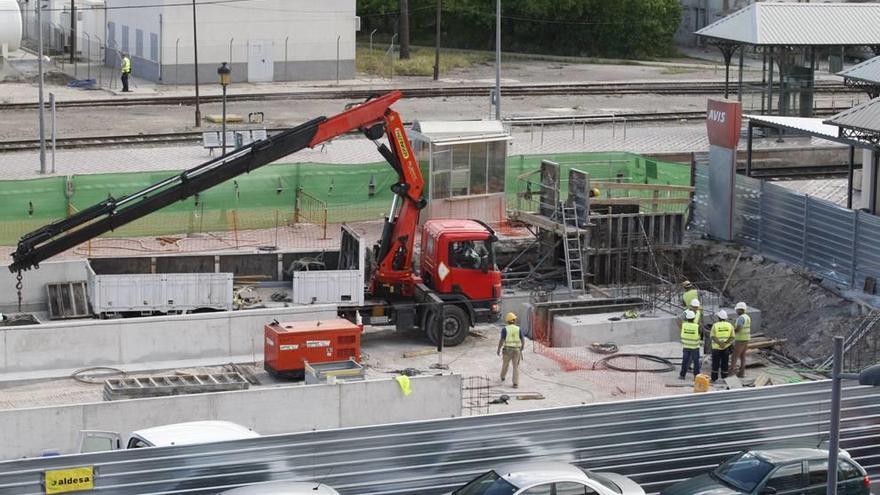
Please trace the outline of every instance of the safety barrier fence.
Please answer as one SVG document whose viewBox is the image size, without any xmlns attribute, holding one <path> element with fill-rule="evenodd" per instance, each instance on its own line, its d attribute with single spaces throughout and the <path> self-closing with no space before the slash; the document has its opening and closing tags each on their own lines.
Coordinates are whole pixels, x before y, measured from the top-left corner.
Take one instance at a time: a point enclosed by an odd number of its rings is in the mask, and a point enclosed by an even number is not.
<svg viewBox="0 0 880 495">
<path fill-rule="evenodd" d="M 215 493 L 228 487 L 276 479 L 320 480 L 346 494 L 437 494 L 449 491 L 482 471 L 503 462 L 533 459 L 555 459 L 598 470 L 606 470 L 630 476 L 652 494 L 673 482 L 705 472 L 739 450 L 762 446 L 816 446 L 827 439 L 830 396 L 830 381 L 808 383 L 490 415 L 273 436 L 212 444 L 18 460 L 0 463 L 0 494 L 41 494 L 44 471 L 94 465 L 96 489 L 105 494 Z M 871 387 L 845 386 L 842 404 L 842 445 L 876 480 L 880 472 L 880 392 Z"/>
<path fill-rule="evenodd" d="M 851 210 L 829 202 L 794 192 L 772 183 L 737 174 L 734 219 L 734 235 L 737 242 L 754 249 L 772 259 L 797 265 L 844 286 L 859 290 L 871 288 L 880 276 L 880 218 L 864 212 Z M 708 177 L 708 164 L 697 164 L 695 172 L 696 188 L 691 228 L 707 233 L 709 209 L 713 207 L 709 196 Z"/>
<path fill-rule="evenodd" d="M 392 197 L 390 186 L 397 181 L 397 175 L 387 163 L 346 164 L 290 163 L 263 167 L 167 207 L 110 233 L 105 237 L 128 237 L 257 229 L 266 229 L 296 223 L 297 190 L 307 194 L 317 209 L 326 210 L 326 224 L 379 220 L 387 214 Z M 26 233 L 104 200 L 109 196 L 119 198 L 145 188 L 177 172 L 164 171 L 60 176 L 23 180 L 0 181 L 0 208 L 4 213 L 0 223 L 0 245 L 13 245 Z M 690 181 L 690 168 L 686 165 L 649 160 L 631 153 L 583 153 L 548 155 L 520 155 L 507 157 L 505 183 L 508 205 L 516 201 L 517 177 L 526 171 L 538 169 L 542 157 L 557 161 L 567 178 L 568 168 L 576 167 L 598 178 L 610 178 L 645 184 L 687 185 Z"/>
</svg>

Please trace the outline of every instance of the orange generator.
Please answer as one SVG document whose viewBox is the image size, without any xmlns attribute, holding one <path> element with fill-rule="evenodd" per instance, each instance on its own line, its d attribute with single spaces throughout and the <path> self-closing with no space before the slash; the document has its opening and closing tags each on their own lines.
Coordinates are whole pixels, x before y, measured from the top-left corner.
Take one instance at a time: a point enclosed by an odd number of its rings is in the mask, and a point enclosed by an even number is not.
<svg viewBox="0 0 880 495">
<path fill-rule="evenodd" d="M 361 357 L 360 338 L 364 328 L 345 319 L 332 319 L 334 320 L 302 321 L 281 323 L 274 321 L 264 327 L 264 367 L 269 374 L 278 377 L 302 379 L 304 375 L 305 362 L 314 363 L 353 360 L 360 361 Z"/>
</svg>

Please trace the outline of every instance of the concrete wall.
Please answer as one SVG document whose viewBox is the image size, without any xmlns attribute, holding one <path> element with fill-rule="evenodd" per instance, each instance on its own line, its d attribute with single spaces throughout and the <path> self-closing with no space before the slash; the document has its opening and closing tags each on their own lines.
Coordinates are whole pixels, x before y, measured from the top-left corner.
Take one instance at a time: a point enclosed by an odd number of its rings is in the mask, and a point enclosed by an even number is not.
<svg viewBox="0 0 880 495">
<path fill-rule="evenodd" d="M 311 320 L 336 317 L 336 308 L 333 304 L 295 307 L 258 309 L 253 310 L 111 320 L 80 320 L 39 325 L 0 328 L 0 374 L 31 371 L 64 370 L 103 365 L 107 366 L 158 363 L 169 361 L 262 355 L 263 326 L 274 319 L 281 321 Z"/>
<path fill-rule="evenodd" d="M 86 281 L 86 268 L 87 264 L 85 260 L 49 262 L 41 263 L 39 269 L 23 272 L 22 289 L 23 305 L 22 312 L 46 311 L 48 302 L 46 284 L 51 283 Z M 0 312 L 17 312 L 17 305 L 16 276 L 8 271 L 6 264 L 0 267 Z"/>
<path fill-rule="evenodd" d="M 594 314 L 571 316 L 561 316 L 554 318 L 551 340 L 551 347 L 579 347 L 588 346 L 595 342 L 613 342 L 619 345 L 658 343 L 676 341 L 680 340 L 680 326 L 678 315 L 672 315 L 659 311 L 655 316 L 645 316 L 635 319 L 609 320 L 613 317 L 620 318 L 620 313 L 606 314 Z M 750 309 L 749 313 L 752 318 L 751 330 L 753 334 L 759 332 L 761 327 L 761 315 L 759 310 Z M 703 320 L 704 326 L 717 321 L 713 316 L 706 314 Z M 736 312 L 731 308 L 726 308 L 733 324 Z"/>
<path fill-rule="evenodd" d="M 121 432 L 125 437 L 131 432 L 147 427 L 196 420 L 228 420 L 247 426 L 264 435 L 398 422 L 455 417 L 461 415 L 461 377 L 457 375 L 411 377 L 412 395 L 404 396 L 396 382 L 392 378 L 331 385 L 290 386 L 241 391 L 36 408 L 0 411 L 0 459 L 40 456 L 44 452 L 73 452 L 76 448 L 77 432 L 88 429 Z"/>
</svg>

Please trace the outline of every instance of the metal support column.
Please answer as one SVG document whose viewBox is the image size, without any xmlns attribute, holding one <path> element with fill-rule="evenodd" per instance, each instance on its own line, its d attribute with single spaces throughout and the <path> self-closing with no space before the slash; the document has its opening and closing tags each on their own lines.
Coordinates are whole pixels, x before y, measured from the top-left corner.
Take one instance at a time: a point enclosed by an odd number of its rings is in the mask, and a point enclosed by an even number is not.
<svg viewBox="0 0 880 495">
<path fill-rule="evenodd" d="M 848 173 L 847 178 L 847 208 L 852 210 L 853 190 L 854 170 L 855 148 L 852 144 L 849 148 Z"/>
<path fill-rule="evenodd" d="M 774 71 L 773 56 L 773 48 L 770 46 L 768 56 L 768 74 L 767 89 L 768 95 L 767 99 L 766 114 L 768 115 L 772 114 L 772 110 L 773 106 L 772 102 L 773 96 L 773 75 Z"/>
<path fill-rule="evenodd" d="M 750 119 L 748 124 L 747 131 L 747 149 L 746 172 L 746 176 L 751 177 L 752 166 L 753 152 L 753 131 L 754 125 Z"/>
<path fill-rule="evenodd" d="M 743 94 L 743 82 L 744 60 L 744 48 L 745 47 L 741 46 L 739 52 L 738 82 L 738 87 L 737 91 L 738 101 L 742 102 Z"/>
<path fill-rule="evenodd" d="M 840 423 L 842 367 L 843 347 L 844 340 L 842 336 L 834 336 L 833 341 L 832 388 L 832 392 L 829 429 L 828 466 L 837 466 L 838 458 Z M 828 476 L 827 495 L 836 495 L 837 489 L 837 469 L 828 469 Z"/>
</svg>

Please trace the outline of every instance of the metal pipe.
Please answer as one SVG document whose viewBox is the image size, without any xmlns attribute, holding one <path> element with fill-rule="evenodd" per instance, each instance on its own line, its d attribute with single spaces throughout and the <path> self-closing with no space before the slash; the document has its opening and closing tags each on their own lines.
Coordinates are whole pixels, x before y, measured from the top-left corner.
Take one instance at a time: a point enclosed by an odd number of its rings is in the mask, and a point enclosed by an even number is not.
<svg viewBox="0 0 880 495">
<path fill-rule="evenodd" d="M 222 86 L 222 155 L 226 154 L 227 141 L 226 134 L 226 119 L 227 87 L 224 83 Z"/>
<path fill-rule="evenodd" d="M 336 84 L 339 85 L 340 77 L 340 47 L 341 35 L 337 35 L 336 54 Z"/>
<path fill-rule="evenodd" d="M 842 336 L 834 336 L 833 343 L 832 386 L 832 390 L 829 432 L 828 463 L 827 495 L 836 495 L 837 489 L 837 469 L 839 444 L 840 422 L 841 392 L 843 345 L 844 340 Z"/>
<path fill-rule="evenodd" d="M 91 37 L 87 32 L 83 31 L 83 35 L 87 38 L 87 79 L 91 79 L 90 75 L 91 55 Z"/>
<path fill-rule="evenodd" d="M 158 67 L 158 80 L 163 82 L 163 57 L 164 25 L 163 14 L 159 14 L 159 22 L 158 45 L 157 49 L 158 51 L 158 61 L 157 59 Z"/>
<path fill-rule="evenodd" d="M 103 41 L 100 36 L 96 35 L 96 39 L 98 40 L 99 48 L 99 57 L 101 62 L 98 68 L 98 86 L 102 86 L 103 67 L 106 62 L 105 57 L 101 52 L 101 50 L 105 50 Z"/>
<path fill-rule="evenodd" d="M 56 101 L 54 93 L 49 92 L 49 96 L 51 112 L 52 127 L 51 136 L 52 155 L 51 162 L 51 171 L 54 175 L 55 171 L 56 141 Z"/>
<path fill-rule="evenodd" d="M 40 163 L 40 174 L 46 174 L 46 152 L 45 133 L 44 110 L 44 100 L 43 49 L 43 32 L 41 0 L 36 2 L 37 23 L 39 28 L 38 41 L 38 69 L 39 75 L 38 79 L 39 103 L 38 121 L 39 127 L 40 151 L 39 157 Z"/>
<path fill-rule="evenodd" d="M 284 70 L 284 78 L 286 82 L 288 79 L 288 51 L 289 39 L 289 35 L 285 37 L 285 49 L 284 54 L 285 52 L 284 59 L 285 57 Z M 231 57 L 230 59 L 230 64 L 231 62 Z"/>
<path fill-rule="evenodd" d="M 197 32 L 196 1 L 197 0 L 192 0 L 193 22 L 194 60 L 194 73 L 195 95 L 195 127 L 200 127 L 201 121 L 199 90 L 199 80 L 198 73 L 199 69 L 198 65 Z"/>
<path fill-rule="evenodd" d="M 179 85 L 179 46 L 180 38 L 177 38 L 175 45 L 175 85 Z"/>
<path fill-rule="evenodd" d="M 233 63 L 233 47 L 234 37 L 231 37 L 229 44 L 229 66 L 231 67 Z M 273 54 L 273 58 L 274 60 L 274 56 Z"/>
<path fill-rule="evenodd" d="M 738 90 L 737 88 L 738 101 L 742 102 L 743 85 L 744 55 L 745 46 L 740 46 L 739 53 L 738 81 Z"/>
<path fill-rule="evenodd" d="M 496 68 L 495 97 L 495 119 L 501 121 L 501 93 L 500 89 L 501 73 L 501 4 L 501 0 L 496 0 Z"/>
</svg>

